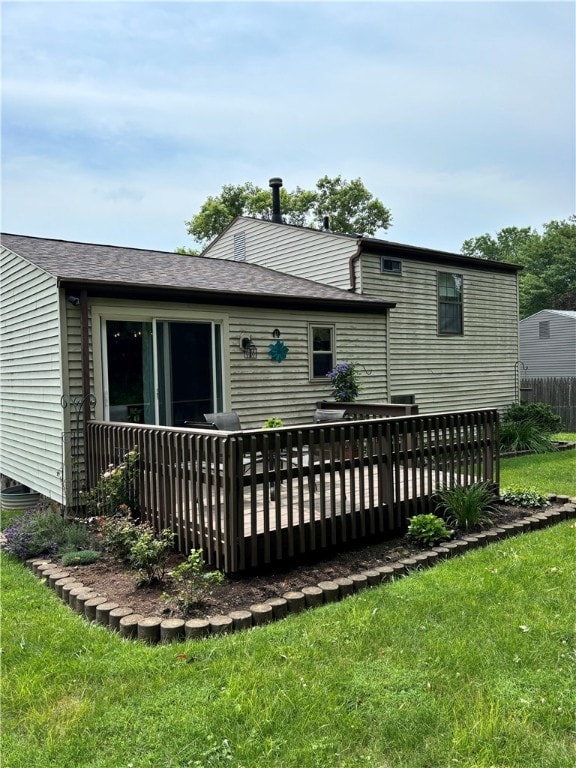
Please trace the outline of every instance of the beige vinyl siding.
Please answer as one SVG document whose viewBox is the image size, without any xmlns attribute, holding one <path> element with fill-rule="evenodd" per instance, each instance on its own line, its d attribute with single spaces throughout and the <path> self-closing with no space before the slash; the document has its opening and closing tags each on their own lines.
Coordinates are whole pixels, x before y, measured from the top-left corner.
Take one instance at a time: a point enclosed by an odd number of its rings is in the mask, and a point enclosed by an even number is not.
<svg viewBox="0 0 576 768">
<path fill-rule="evenodd" d="M 310 323 L 334 325 L 336 362 L 356 360 L 366 365 L 371 375 L 362 372 L 362 399 L 384 403 L 388 397 L 386 386 L 386 314 L 367 314 L 273 310 L 226 307 L 218 308 L 187 304 L 167 304 L 109 300 L 92 303 L 93 319 L 129 312 L 131 317 L 149 319 L 153 317 L 184 321 L 201 319 L 222 324 L 223 350 L 224 409 L 237 411 L 244 427 L 260 427 L 265 420 L 273 416 L 283 419 L 287 425 L 310 422 L 313 415 L 316 401 L 331 396 L 329 381 L 309 381 L 309 346 L 308 331 Z M 278 340 L 272 336 L 276 328 L 282 333 L 279 338 L 289 349 L 286 359 L 280 363 L 273 362 L 268 355 L 269 346 Z M 240 346 L 240 335 L 249 334 L 259 350 L 257 359 L 246 359 Z M 102 390 L 100 376 L 96 376 L 94 390 L 97 398 L 96 417 L 102 418 Z M 95 338 L 91 340 L 95 351 L 100 342 Z M 91 326 L 93 335 L 98 324 L 94 322 Z"/>
<path fill-rule="evenodd" d="M 524 378 L 554 377 L 567 377 L 576 376 L 576 313 L 570 315 L 548 310 L 542 310 L 520 322 L 520 338 L 521 360 L 527 368 L 522 374 Z M 540 338 L 539 331 L 541 322 L 547 322 L 549 326 L 549 338 Z"/>
<path fill-rule="evenodd" d="M 244 232 L 246 261 L 289 274 L 317 281 L 321 283 L 346 289 L 350 286 L 349 267 L 349 259 L 356 251 L 355 239 L 347 236 L 317 231 L 248 218 L 240 218 L 203 252 L 203 256 L 230 260 L 234 260 L 234 235 Z"/>
<path fill-rule="evenodd" d="M 230 311 L 230 379 L 229 400 L 232 410 L 237 410 L 246 426 L 260 426 L 266 418 L 275 416 L 283 419 L 287 425 L 309 422 L 313 416 L 316 400 L 330 398 L 331 392 L 328 380 L 309 380 L 309 342 L 308 331 L 310 323 L 332 325 L 335 329 L 335 362 L 348 362 L 355 360 L 365 364 L 371 375 L 361 372 L 361 399 L 382 402 L 387 400 L 386 379 L 386 317 L 382 315 L 360 315 L 324 312 L 315 313 L 264 311 L 257 313 Z M 272 332 L 277 327 L 281 332 L 280 338 L 289 349 L 286 359 L 280 364 L 272 362 L 268 355 L 268 345 L 275 342 Z M 258 358 L 254 360 L 244 359 L 238 343 L 241 331 L 248 331 L 258 348 Z"/>
<path fill-rule="evenodd" d="M 56 280 L 7 249 L 2 249 L 0 368 L 1 434 L 0 471 L 5 475 L 55 500 L 62 501 L 61 484 L 63 414 L 61 404 L 62 384 L 60 349 L 59 299 Z"/>
<path fill-rule="evenodd" d="M 516 399 L 515 363 L 518 359 L 517 290 L 515 274 L 472 269 L 467 267 L 439 265 L 404 259 L 402 275 L 380 272 L 380 257 L 362 255 L 362 280 L 365 294 L 385 296 L 398 304 L 390 313 L 390 387 L 392 395 L 413 394 L 422 412 L 482 407 L 504 408 Z M 438 334 L 437 272 L 457 273 L 463 276 L 463 335 L 443 336 Z"/>
</svg>

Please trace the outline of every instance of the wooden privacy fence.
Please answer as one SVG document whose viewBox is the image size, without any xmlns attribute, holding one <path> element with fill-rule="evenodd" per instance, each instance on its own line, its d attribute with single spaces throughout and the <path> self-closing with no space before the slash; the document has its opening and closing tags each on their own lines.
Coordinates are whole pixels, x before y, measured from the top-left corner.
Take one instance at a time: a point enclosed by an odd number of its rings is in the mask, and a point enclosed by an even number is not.
<svg viewBox="0 0 576 768">
<path fill-rule="evenodd" d="M 559 415 L 562 421 L 561 430 L 571 432 L 576 431 L 576 377 L 550 377 L 546 378 L 524 378 L 521 382 L 521 388 L 523 392 L 523 399 L 527 402 L 543 402 L 551 406 L 554 412 Z"/>
<path fill-rule="evenodd" d="M 473 411 L 354 420 L 284 427 L 271 430 L 253 429 L 230 432 L 91 421 L 87 426 L 89 483 L 93 487 L 104 470 L 134 447 L 139 453 L 137 491 L 141 515 L 157 529 L 169 528 L 175 533 L 175 545 L 183 554 L 200 547 L 208 563 L 229 573 L 251 569 L 348 543 L 404 530 L 409 516 L 430 511 L 430 498 L 439 487 L 488 481 L 498 487 L 498 411 L 482 409 Z"/>
</svg>

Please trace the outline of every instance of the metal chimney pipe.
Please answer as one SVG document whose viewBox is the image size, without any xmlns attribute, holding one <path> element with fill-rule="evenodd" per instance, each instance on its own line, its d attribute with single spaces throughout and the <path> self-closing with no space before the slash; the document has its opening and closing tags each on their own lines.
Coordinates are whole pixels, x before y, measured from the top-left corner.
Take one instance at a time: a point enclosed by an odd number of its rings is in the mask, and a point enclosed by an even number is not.
<svg viewBox="0 0 576 768">
<path fill-rule="evenodd" d="M 271 221 L 275 223 L 283 223 L 280 202 L 280 189 L 283 185 L 282 179 L 276 177 L 269 180 L 269 185 L 272 190 L 272 212 Z"/>
</svg>

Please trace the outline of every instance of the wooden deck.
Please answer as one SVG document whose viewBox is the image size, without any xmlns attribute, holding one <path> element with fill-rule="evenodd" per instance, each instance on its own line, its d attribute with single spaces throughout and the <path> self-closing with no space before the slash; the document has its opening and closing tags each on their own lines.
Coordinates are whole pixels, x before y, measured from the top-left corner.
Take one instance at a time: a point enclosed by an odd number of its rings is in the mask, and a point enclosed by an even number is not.
<svg viewBox="0 0 576 768">
<path fill-rule="evenodd" d="M 353 420 L 328 424 L 312 424 L 268 430 L 255 429 L 236 432 L 220 432 L 139 425 L 90 422 L 87 432 L 91 457 L 90 476 L 94 479 L 121 452 L 135 448 L 139 457 L 138 498 L 140 513 L 157 529 L 169 528 L 176 534 L 175 546 L 184 553 L 201 548 L 208 563 L 230 574 L 370 537 L 384 536 L 405 530 L 409 516 L 430 511 L 430 498 L 439 487 L 488 481 L 498 486 L 498 413 L 490 408 L 464 412 Z"/>
</svg>

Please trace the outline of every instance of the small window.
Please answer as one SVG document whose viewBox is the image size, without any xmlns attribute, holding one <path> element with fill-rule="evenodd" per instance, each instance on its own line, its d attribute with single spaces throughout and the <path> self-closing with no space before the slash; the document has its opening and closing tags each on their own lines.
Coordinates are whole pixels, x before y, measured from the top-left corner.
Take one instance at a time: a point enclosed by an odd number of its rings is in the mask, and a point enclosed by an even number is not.
<svg viewBox="0 0 576 768">
<path fill-rule="evenodd" d="M 438 273 L 438 333 L 441 335 L 463 335 L 463 278 L 461 274 L 445 273 Z"/>
<path fill-rule="evenodd" d="M 246 260 L 246 240 L 245 233 L 246 232 L 242 231 L 233 235 L 233 243 L 234 261 L 243 262 Z"/>
<path fill-rule="evenodd" d="M 333 369 L 334 365 L 334 326 L 310 326 L 309 332 L 310 336 L 310 379 L 316 379 L 325 378 L 327 373 Z"/>
<path fill-rule="evenodd" d="M 546 321 L 539 321 L 539 338 L 547 339 L 550 338 L 550 320 Z"/>
<path fill-rule="evenodd" d="M 381 259 L 381 272 L 400 274 L 402 273 L 402 261 L 398 259 L 383 257 Z"/>
<path fill-rule="evenodd" d="M 390 398 L 390 404 L 415 404 L 415 396 L 412 394 L 400 394 L 396 395 L 392 395 Z"/>
</svg>

